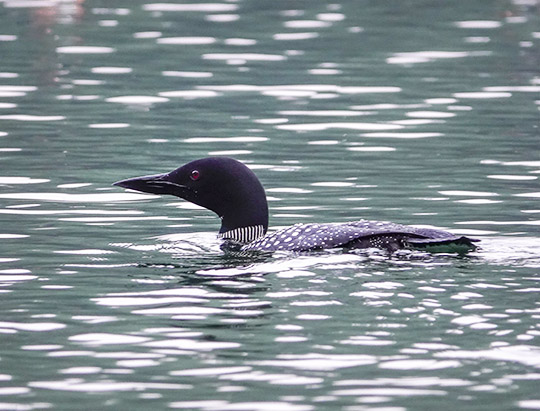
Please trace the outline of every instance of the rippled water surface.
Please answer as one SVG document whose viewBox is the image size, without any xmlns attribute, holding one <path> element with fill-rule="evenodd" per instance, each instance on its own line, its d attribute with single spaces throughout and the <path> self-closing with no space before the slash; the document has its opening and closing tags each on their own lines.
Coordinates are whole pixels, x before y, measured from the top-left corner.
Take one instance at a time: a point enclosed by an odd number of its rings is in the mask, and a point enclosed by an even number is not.
<svg viewBox="0 0 540 411">
<path fill-rule="evenodd" d="M 172 2 L 72 0 L 0 0 L 0 336 L 0 410 L 58 409 L 325 410 L 479 410 L 540 409 L 540 268 L 539 203 L 540 5 L 536 0 L 470 1 L 463 2 L 283 1 Z M 206 155 L 231 155 L 252 167 L 267 189 L 273 228 L 301 222 L 336 222 L 364 218 L 440 228 L 482 239 L 478 250 L 465 256 L 405 252 L 390 256 L 378 251 L 281 254 L 257 258 L 223 254 L 215 234 L 220 224 L 214 214 L 172 197 L 153 197 L 110 186 L 121 178 L 167 171 Z"/>
</svg>

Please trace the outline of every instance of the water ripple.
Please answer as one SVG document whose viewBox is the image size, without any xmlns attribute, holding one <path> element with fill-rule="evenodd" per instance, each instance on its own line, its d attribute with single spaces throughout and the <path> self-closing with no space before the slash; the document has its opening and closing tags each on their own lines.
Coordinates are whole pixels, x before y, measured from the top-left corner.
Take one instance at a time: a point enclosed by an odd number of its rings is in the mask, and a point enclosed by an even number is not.
<svg viewBox="0 0 540 411">
<path fill-rule="evenodd" d="M 64 379 L 66 380 L 48 381 L 32 381 L 28 383 L 28 387 L 35 388 L 46 389 L 58 391 L 69 391 L 87 393 L 134 391 L 136 392 L 152 390 L 187 390 L 193 387 L 187 384 L 163 383 L 148 383 L 107 381 L 103 382 L 86 382 L 80 379 Z"/>
<path fill-rule="evenodd" d="M 56 50 L 57 53 L 66 54 L 106 54 L 116 52 L 115 48 L 110 47 L 98 46 L 65 46 L 61 47 L 57 47 Z"/>
<path fill-rule="evenodd" d="M 435 354 L 437 357 L 444 358 L 454 358 L 461 359 L 480 358 L 508 362 L 516 362 L 531 366 L 536 368 L 540 368 L 540 350 L 537 346 L 521 345 L 511 345 L 485 350 L 473 350 L 469 351 L 465 350 L 453 350 L 445 351 Z"/>
<path fill-rule="evenodd" d="M 19 114 L 14 114 L 12 115 L 0 115 L 0 119 L 6 120 L 10 120 L 26 122 L 41 121 L 58 121 L 66 119 L 64 116 L 41 116 L 37 115 Z"/>
<path fill-rule="evenodd" d="M 194 4 L 187 3 L 181 4 L 165 3 L 150 3 L 143 5 L 143 10 L 147 11 L 172 12 L 221 12 L 234 11 L 239 7 L 235 4 L 219 3 L 192 3 Z"/>
<path fill-rule="evenodd" d="M 105 100 L 108 102 L 124 104 L 133 105 L 150 105 L 158 103 L 163 103 L 169 101 L 169 99 L 164 97 L 150 96 L 144 96 L 138 95 L 140 96 L 120 96 L 108 98 Z"/>
<path fill-rule="evenodd" d="M 291 124 L 279 125 L 275 127 L 278 129 L 296 131 L 325 131 L 331 129 L 367 130 L 393 130 L 402 128 L 402 126 L 390 124 L 374 123 L 348 122 L 337 122 L 333 123 L 311 123 Z"/>
<path fill-rule="evenodd" d="M 95 203 L 108 202 L 125 201 L 142 200 L 152 198 L 153 196 L 131 193 L 110 193 L 88 194 L 78 194 L 58 193 L 48 192 L 38 193 L 26 192 L 24 193 L 16 193 L 0 194 L 0 198 L 26 200 L 32 200 L 58 202 L 79 203 Z"/>
<path fill-rule="evenodd" d="M 289 403 L 284 401 L 277 401 L 267 402 L 263 401 L 251 402 L 230 402 L 223 400 L 201 400 L 197 401 L 176 401 L 169 403 L 170 408 L 211 410 L 217 409 L 225 411 L 249 410 L 256 411 L 270 411 L 274 410 L 287 411 L 311 411 L 315 409 L 313 406 L 307 405 Z"/>
<path fill-rule="evenodd" d="M 160 44 L 184 45 L 201 45 L 212 44 L 216 42 L 216 39 L 212 37 L 162 37 L 157 39 L 157 43 Z"/>
<path fill-rule="evenodd" d="M 65 328 L 67 326 L 61 323 L 45 322 L 29 322 L 25 323 L 11 322 L 0 322 L 0 328 L 11 330 L 18 331 L 41 332 L 51 331 Z"/>
</svg>

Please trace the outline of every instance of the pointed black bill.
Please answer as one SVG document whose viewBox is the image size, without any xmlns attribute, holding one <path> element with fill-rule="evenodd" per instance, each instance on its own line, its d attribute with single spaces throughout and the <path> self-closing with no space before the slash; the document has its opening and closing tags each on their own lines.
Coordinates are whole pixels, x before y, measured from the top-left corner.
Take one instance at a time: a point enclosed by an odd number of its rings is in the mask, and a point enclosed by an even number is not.
<svg viewBox="0 0 540 411">
<path fill-rule="evenodd" d="M 161 174 L 138 177 L 123 180 L 113 183 L 113 185 L 141 192 L 161 195 L 166 194 L 175 195 L 181 197 L 185 197 L 182 195 L 186 190 L 190 190 L 186 186 L 180 185 L 170 181 L 168 172 L 165 174 Z"/>
</svg>

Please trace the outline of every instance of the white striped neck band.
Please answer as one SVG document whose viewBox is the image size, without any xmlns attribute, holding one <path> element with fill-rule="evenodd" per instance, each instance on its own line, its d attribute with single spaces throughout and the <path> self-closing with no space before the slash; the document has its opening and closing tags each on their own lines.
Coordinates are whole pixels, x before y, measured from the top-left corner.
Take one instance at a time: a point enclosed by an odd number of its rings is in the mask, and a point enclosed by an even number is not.
<svg viewBox="0 0 540 411">
<path fill-rule="evenodd" d="M 254 226 L 242 227 L 224 232 L 219 234 L 219 237 L 228 240 L 230 240 L 241 243 L 248 243 L 256 240 L 264 236 L 265 232 L 263 225 Z"/>
</svg>

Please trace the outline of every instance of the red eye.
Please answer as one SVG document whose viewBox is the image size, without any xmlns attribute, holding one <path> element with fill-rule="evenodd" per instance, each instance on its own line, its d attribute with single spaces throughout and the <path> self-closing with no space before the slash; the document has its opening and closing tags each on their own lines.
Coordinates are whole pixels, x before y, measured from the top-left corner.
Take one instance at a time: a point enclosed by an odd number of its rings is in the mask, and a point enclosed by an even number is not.
<svg viewBox="0 0 540 411">
<path fill-rule="evenodd" d="M 193 170 L 190 175 L 190 178 L 194 181 L 198 180 L 200 177 L 200 172 L 197 170 Z"/>
</svg>

